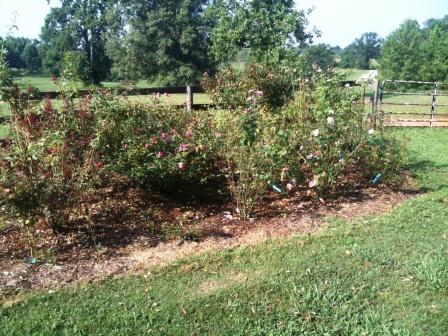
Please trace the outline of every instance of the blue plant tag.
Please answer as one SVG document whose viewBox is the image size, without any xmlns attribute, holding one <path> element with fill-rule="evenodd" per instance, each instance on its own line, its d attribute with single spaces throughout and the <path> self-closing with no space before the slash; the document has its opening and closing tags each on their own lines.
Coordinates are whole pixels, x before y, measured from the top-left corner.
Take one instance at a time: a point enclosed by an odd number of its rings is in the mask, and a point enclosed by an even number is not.
<svg viewBox="0 0 448 336">
<path fill-rule="evenodd" d="M 33 265 L 38 263 L 38 259 L 34 257 L 33 258 L 29 258 L 27 261 L 27 263 Z"/>
<path fill-rule="evenodd" d="M 277 192 L 282 193 L 282 191 L 278 186 L 274 185 L 272 185 L 272 188 Z"/>
<path fill-rule="evenodd" d="M 376 185 L 377 184 L 379 183 L 382 177 L 382 175 L 383 174 L 380 173 L 376 174 L 372 180 L 372 183 Z"/>
</svg>

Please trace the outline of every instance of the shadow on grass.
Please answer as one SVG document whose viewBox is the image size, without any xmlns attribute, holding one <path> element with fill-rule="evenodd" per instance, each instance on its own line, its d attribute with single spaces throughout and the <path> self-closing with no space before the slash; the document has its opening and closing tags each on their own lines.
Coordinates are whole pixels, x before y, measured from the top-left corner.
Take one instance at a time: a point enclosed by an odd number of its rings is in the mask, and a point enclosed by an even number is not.
<svg viewBox="0 0 448 336">
<path fill-rule="evenodd" d="M 444 183 L 446 178 L 447 182 L 448 180 L 448 164 L 440 164 L 430 160 L 419 160 L 407 164 L 406 169 L 411 173 L 413 177 L 421 180 L 422 175 L 438 174 L 442 175 L 440 179 L 437 179 L 437 182 L 429 186 L 424 180 L 419 190 L 424 193 L 442 190 L 443 189 L 448 188 L 448 184 Z"/>
</svg>

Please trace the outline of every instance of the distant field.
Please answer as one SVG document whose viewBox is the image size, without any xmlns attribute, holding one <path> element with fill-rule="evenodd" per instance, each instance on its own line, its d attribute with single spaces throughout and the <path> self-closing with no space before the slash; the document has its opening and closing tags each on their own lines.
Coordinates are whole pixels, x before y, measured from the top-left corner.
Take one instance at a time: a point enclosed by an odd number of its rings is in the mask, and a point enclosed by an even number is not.
<svg viewBox="0 0 448 336">
<path fill-rule="evenodd" d="M 50 75 L 31 75 L 33 76 L 15 77 L 14 79 L 20 87 L 25 89 L 31 86 L 35 87 L 41 91 L 58 91 L 58 86 L 52 82 Z M 135 87 L 142 88 L 155 86 L 153 84 L 142 80 L 137 83 Z M 102 85 L 107 88 L 116 87 L 120 84 L 117 82 L 111 82 L 107 81 L 102 83 Z M 78 89 L 83 89 L 88 87 L 79 81 L 77 84 Z"/>
<path fill-rule="evenodd" d="M 346 74 L 347 77 L 345 78 L 348 80 L 357 80 L 364 74 L 368 73 L 369 70 L 357 69 L 337 69 L 338 72 Z"/>
</svg>

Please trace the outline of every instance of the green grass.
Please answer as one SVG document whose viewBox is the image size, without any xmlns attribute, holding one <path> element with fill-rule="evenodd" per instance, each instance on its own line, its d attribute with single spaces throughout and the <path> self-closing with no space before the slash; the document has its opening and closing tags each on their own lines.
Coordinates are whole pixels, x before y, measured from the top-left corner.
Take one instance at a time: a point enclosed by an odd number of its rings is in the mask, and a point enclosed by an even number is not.
<svg viewBox="0 0 448 336">
<path fill-rule="evenodd" d="M 448 175 L 448 131 L 441 129 L 407 129 L 397 131 L 398 135 L 409 139 L 409 167 L 425 193 L 398 206 L 391 213 L 349 222 L 332 219 L 326 229 L 314 236 L 300 236 L 284 240 L 273 240 L 255 247 L 244 247 L 187 259 L 152 272 L 147 277 L 130 276 L 75 288 L 58 290 L 54 293 L 42 292 L 27 295 L 11 307 L 0 309 L 0 334 L 7 335 L 234 335 L 448 335 Z"/>
<path fill-rule="evenodd" d="M 349 80 L 357 80 L 363 75 L 368 73 L 369 71 L 370 70 L 356 69 L 337 69 L 338 72 L 346 74 L 346 79 Z"/>
<path fill-rule="evenodd" d="M 15 77 L 14 79 L 18 84 L 21 88 L 25 89 L 29 87 L 30 85 L 35 87 L 41 91 L 58 91 L 58 86 L 52 82 L 50 75 L 34 75 L 30 76 Z M 151 87 L 156 86 L 153 84 L 146 81 L 141 80 L 135 85 L 139 88 Z M 107 81 L 102 83 L 103 86 L 107 88 L 117 87 L 120 84 L 117 82 L 111 82 Z M 82 83 L 80 81 L 77 85 L 78 89 L 82 89 L 87 87 Z"/>
</svg>

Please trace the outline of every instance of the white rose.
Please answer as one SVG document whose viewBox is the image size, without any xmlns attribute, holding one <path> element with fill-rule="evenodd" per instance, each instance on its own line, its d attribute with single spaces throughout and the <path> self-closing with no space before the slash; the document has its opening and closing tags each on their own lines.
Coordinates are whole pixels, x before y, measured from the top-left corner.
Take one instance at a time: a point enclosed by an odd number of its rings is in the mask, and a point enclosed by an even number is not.
<svg viewBox="0 0 448 336">
<path fill-rule="evenodd" d="M 335 121 L 333 117 L 327 117 L 327 123 L 329 126 L 333 126 L 335 123 Z"/>
<path fill-rule="evenodd" d="M 369 129 L 368 132 L 369 135 L 375 134 L 373 133 L 375 132 L 374 129 Z"/>
<path fill-rule="evenodd" d="M 320 131 L 319 129 L 316 129 L 312 131 L 311 134 L 316 137 L 320 136 L 319 135 Z"/>
</svg>

